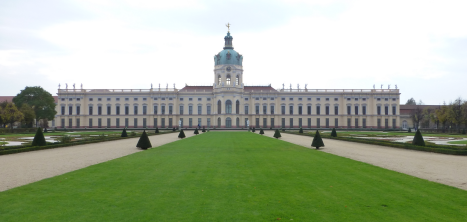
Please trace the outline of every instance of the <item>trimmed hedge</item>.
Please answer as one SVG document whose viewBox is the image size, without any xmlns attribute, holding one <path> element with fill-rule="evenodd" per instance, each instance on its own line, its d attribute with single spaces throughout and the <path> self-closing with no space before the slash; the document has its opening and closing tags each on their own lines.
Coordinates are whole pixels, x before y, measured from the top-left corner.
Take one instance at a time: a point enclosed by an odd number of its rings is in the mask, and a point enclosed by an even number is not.
<svg viewBox="0 0 467 222">
<path fill-rule="evenodd" d="M 456 155 L 460 155 L 467 156 L 467 147 L 452 146 L 446 145 L 434 145 L 428 144 L 424 146 L 413 145 L 410 143 L 404 143 L 385 141 L 383 140 L 365 139 L 349 137 L 338 137 L 322 136 L 322 138 L 339 140 L 351 142 L 355 142 L 368 144 L 386 146 L 390 147 L 406 149 L 438 153 Z M 286 132 L 286 133 L 305 136 L 313 137 L 315 135 L 309 134 L 302 134 L 291 132 Z"/>
</svg>

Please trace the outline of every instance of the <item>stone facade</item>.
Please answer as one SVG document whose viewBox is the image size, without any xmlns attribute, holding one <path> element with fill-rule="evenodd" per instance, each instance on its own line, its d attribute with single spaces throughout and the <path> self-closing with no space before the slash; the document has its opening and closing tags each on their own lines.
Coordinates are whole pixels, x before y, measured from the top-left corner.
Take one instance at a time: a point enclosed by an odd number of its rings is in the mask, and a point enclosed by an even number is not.
<svg viewBox="0 0 467 222">
<path fill-rule="evenodd" d="M 182 128 L 193 128 L 198 126 L 212 128 L 247 128 L 247 120 L 250 127 L 265 128 L 400 128 L 400 94 L 398 89 L 310 89 L 290 88 L 275 89 L 270 86 L 245 86 L 243 79 L 242 55 L 233 50 L 232 39 L 229 32 L 225 39 L 226 43 L 224 49 L 214 57 L 215 63 L 213 84 L 209 86 L 186 86 L 180 89 L 172 88 L 130 89 L 58 89 L 57 115 L 53 124 L 58 128 L 165 128 L 179 127 L 179 120 Z"/>
</svg>

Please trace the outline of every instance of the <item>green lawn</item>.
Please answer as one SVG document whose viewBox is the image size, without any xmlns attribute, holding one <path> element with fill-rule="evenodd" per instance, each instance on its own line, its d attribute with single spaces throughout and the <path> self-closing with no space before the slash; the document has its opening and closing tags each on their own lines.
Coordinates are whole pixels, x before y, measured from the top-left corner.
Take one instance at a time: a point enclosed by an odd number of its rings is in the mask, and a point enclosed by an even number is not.
<svg viewBox="0 0 467 222">
<path fill-rule="evenodd" d="M 467 144 L 467 140 L 462 140 L 464 141 L 453 141 L 447 143 L 451 144 Z"/>
<path fill-rule="evenodd" d="M 289 221 L 392 221 L 464 221 L 467 217 L 467 191 L 428 181 L 337 156 L 248 132 L 210 132 L 79 170 L 0 193 L 0 221 L 275 221 L 279 218 Z"/>
</svg>

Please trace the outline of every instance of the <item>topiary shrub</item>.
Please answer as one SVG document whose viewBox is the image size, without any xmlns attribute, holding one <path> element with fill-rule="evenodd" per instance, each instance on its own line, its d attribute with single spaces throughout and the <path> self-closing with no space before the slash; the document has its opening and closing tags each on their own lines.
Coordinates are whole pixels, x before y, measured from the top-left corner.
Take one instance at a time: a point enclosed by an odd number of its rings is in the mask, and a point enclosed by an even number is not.
<svg viewBox="0 0 467 222">
<path fill-rule="evenodd" d="M 274 134 L 273 137 L 275 137 L 277 140 L 280 136 L 281 137 L 280 131 L 277 129 L 276 129 Z"/>
<path fill-rule="evenodd" d="M 252 132 L 255 132 L 255 128 L 253 126 Z"/>
<path fill-rule="evenodd" d="M 174 126 L 172 130 L 174 133 L 176 130 Z"/>
<path fill-rule="evenodd" d="M 316 149 L 319 149 L 319 147 L 324 147 L 324 144 L 318 130 L 316 130 L 316 133 L 314 137 L 311 145 L 312 147 L 316 147 Z"/>
<path fill-rule="evenodd" d="M 41 128 L 39 127 L 36 132 L 35 136 L 32 143 L 32 146 L 45 146 L 46 144 L 46 142 Z"/>
<path fill-rule="evenodd" d="M 45 129 L 44 127 L 44 133 L 47 133 L 48 132 L 46 127 Z M 465 134 L 465 133 L 464 132 L 464 134 Z"/>
<path fill-rule="evenodd" d="M 197 135 L 199 134 L 198 129 L 199 128 L 195 128 L 194 134 Z"/>
<path fill-rule="evenodd" d="M 423 138 L 422 135 L 418 129 L 415 134 L 414 138 L 412 142 L 413 145 L 424 146 L 425 146 L 425 143 Z"/>
<path fill-rule="evenodd" d="M 262 135 L 264 134 L 264 132 L 262 128 L 261 127 L 259 134 Z"/>
<path fill-rule="evenodd" d="M 179 138 L 181 138 L 182 139 L 186 137 L 184 132 L 183 129 L 182 129 L 179 134 L 178 137 Z"/>
<path fill-rule="evenodd" d="M 156 128 L 155 133 L 158 134 L 159 134 L 159 131 L 157 127 Z"/>
<path fill-rule="evenodd" d="M 301 134 L 303 134 L 303 130 L 302 127 L 300 127 L 299 132 Z"/>
<path fill-rule="evenodd" d="M 136 136 L 136 132 L 132 131 L 130 134 L 130 136 Z"/>
<path fill-rule="evenodd" d="M 408 133 L 411 133 L 411 128 L 409 128 L 408 131 Z"/>
<path fill-rule="evenodd" d="M 335 128 L 333 128 L 331 133 L 331 137 L 337 137 L 337 134 Z"/>
<path fill-rule="evenodd" d="M 203 133 L 207 131 L 206 130 L 204 126 L 202 130 Z"/>
<path fill-rule="evenodd" d="M 122 132 L 121 137 L 128 137 L 126 130 L 126 128 L 124 128 Z"/>
<path fill-rule="evenodd" d="M 285 129 L 283 128 L 280 129 L 282 130 L 280 131 L 285 132 Z"/>
<path fill-rule="evenodd" d="M 144 130 L 136 146 L 137 147 L 143 149 L 147 149 L 152 147 L 151 143 L 145 131 L 146 130 Z"/>
</svg>

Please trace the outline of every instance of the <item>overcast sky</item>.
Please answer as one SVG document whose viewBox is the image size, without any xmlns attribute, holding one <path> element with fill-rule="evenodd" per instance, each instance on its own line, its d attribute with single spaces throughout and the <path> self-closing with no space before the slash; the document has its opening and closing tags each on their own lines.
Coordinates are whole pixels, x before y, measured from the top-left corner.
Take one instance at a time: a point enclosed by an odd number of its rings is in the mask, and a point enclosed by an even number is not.
<svg viewBox="0 0 467 222">
<path fill-rule="evenodd" d="M 275 88 L 282 88 L 282 84 L 302 87 L 307 83 L 309 89 L 364 89 L 388 87 L 401 89 L 401 103 L 412 97 L 425 103 L 436 105 L 461 97 L 467 100 L 467 1 L 412 1 L 408 0 L 374 1 L 293 0 L 237 1 L 214 1 L 193 0 L 171 1 L 115 0 L 1 0 L 0 5 L 0 96 L 15 95 L 26 86 L 41 86 L 55 96 L 59 85 L 82 85 L 88 89 L 149 89 L 152 82 L 155 86 L 167 84 L 181 88 L 185 85 L 213 85 L 213 56 L 222 50 L 227 29 L 224 24 L 230 22 L 235 50 L 244 56 L 244 82 L 248 85 L 271 85 Z"/>
</svg>

